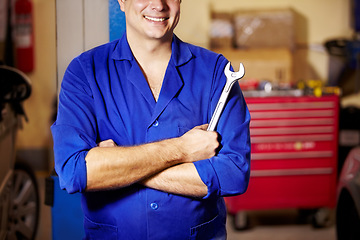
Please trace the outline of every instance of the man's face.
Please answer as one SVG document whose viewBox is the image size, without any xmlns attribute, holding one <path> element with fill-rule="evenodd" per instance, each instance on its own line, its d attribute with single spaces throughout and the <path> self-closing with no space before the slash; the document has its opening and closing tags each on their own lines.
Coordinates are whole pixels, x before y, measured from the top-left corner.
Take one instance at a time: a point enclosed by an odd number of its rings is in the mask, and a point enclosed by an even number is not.
<svg viewBox="0 0 360 240">
<path fill-rule="evenodd" d="M 131 36 L 141 39 L 145 38 L 150 39 L 168 40 L 172 38 L 172 33 L 178 22 L 180 17 L 180 4 L 181 0 L 118 0 L 121 10 L 125 12 L 126 20 L 127 34 L 131 34 Z"/>
</svg>

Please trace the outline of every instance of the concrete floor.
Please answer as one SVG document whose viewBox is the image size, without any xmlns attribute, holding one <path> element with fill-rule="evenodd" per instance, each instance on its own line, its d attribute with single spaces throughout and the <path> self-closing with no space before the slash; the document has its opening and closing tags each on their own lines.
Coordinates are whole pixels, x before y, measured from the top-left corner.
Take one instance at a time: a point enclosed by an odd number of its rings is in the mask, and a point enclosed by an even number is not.
<svg viewBox="0 0 360 240">
<path fill-rule="evenodd" d="M 274 210 L 272 211 L 259 211 L 249 212 L 248 215 L 253 223 L 251 228 L 248 230 L 239 232 L 233 229 L 231 222 L 232 218 L 229 215 L 227 227 L 228 233 L 228 240 L 300 240 L 336 240 L 335 226 L 333 224 L 326 228 L 318 229 L 313 228 L 311 224 L 307 222 L 299 224 L 298 221 L 298 210 Z"/>
<path fill-rule="evenodd" d="M 230 216 L 229 216 L 227 228 L 228 228 L 228 240 L 305 240 L 336 240 L 335 229 L 334 225 L 321 229 L 315 229 L 308 223 L 298 224 L 298 215 L 296 210 L 277 210 L 275 211 L 257 211 L 249 212 L 248 214 L 253 224 L 252 228 L 245 231 L 235 231 L 232 226 L 231 222 L 232 220 Z M 41 202 L 41 215 L 38 232 L 36 240 L 51 240 L 51 208 L 43 204 L 44 202 L 44 194 L 45 178 L 46 174 L 38 174 L 38 180 Z"/>
</svg>

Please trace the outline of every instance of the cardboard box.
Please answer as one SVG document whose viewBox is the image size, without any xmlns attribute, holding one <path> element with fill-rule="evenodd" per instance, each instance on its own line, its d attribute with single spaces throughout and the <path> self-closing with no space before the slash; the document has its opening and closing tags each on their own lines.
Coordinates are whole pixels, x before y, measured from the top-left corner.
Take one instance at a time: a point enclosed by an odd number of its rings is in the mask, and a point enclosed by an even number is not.
<svg viewBox="0 0 360 240">
<path fill-rule="evenodd" d="M 263 80 L 271 82 L 278 86 L 283 87 L 288 87 L 293 85 L 293 58 L 292 53 L 288 48 L 266 49 L 261 49 L 249 49 L 245 50 L 235 49 L 216 49 L 213 51 L 223 54 L 231 63 L 235 71 L 239 71 L 238 70 L 240 63 L 243 63 L 245 70 L 245 74 L 244 78 L 239 81 L 255 81 L 253 80 L 263 81 Z"/>
<path fill-rule="evenodd" d="M 234 14 L 235 43 L 237 48 L 267 48 L 271 47 L 280 48 L 288 48 L 293 49 L 294 45 L 294 15 L 293 11 L 285 9 L 286 10 L 272 10 L 254 11 L 238 12 Z"/>
<path fill-rule="evenodd" d="M 211 15 L 210 41 L 210 47 L 213 48 L 233 48 L 234 46 L 234 34 L 233 15 L 230 13 L 219 13 L 213 12 Z"/>
</svg>

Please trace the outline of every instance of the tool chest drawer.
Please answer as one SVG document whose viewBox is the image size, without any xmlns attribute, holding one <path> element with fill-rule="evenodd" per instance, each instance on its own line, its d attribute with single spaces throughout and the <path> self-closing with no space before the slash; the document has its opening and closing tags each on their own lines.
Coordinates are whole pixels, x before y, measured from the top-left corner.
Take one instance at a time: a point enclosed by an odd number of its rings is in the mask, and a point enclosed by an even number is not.
<svg viewBox="0 0 360 240">
<path fill-rule="evenodd" d="M 338 133 L 339 97 L 334 95 L 320 97 L 308 96 L 260 97 L 245 97 L 251 116 L 250 130 L 251 140 L 251 172 L 248 190 L 244 195 L 225 198 L 229 213 L 235 214 L 239 211 L 246 210 L 283 208 L 316 208 L 325 207 L 334 208 L 336 199 L 337 163 Z"/>
</svg>

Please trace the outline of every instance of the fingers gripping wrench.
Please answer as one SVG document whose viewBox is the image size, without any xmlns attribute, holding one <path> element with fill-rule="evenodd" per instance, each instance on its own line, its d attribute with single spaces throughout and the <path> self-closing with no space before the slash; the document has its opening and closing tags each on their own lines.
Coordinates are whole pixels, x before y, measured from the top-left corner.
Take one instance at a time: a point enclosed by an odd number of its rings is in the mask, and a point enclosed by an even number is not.
<svg viewBox="0 0 360 240">
<path fill-rule="evenodd" d="M 229 61 L 224 70 L 224 74 L 226 75 L 227 79 L 226 83 L 222 91 L 220 98 L 218 102 L 207 129 L 209 131 L 214 131 L 215 128 L 219 120 L 220 116 L 222 112 L 231 89 L 234 83 L 236 82 L 244 76 L 245 72 L 245 71 L 244 67 L 242 63 L 240 63 L 239 71 L 237 72 L 232 72 L 230 69 L 231 64 Z"/>
</svg>

